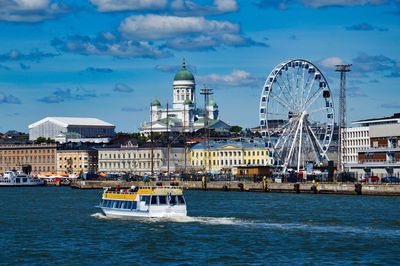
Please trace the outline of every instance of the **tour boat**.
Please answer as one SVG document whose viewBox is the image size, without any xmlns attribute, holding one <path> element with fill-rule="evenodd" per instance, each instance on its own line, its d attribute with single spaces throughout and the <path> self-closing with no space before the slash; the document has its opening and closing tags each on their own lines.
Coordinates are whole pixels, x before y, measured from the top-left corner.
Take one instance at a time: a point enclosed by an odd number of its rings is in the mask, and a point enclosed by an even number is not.
<svg viewBox="0 0 400 266">
<path fill-rule="evenodd" d="M 44 181 L 37 178 L 33 178 L 33 177 L 22 172 L 12 171 L 6 171 L 3 176 L 0 180 L 0 187 L 5 187 L 5 186 L 9 187 L 14 186 L 42 186 L 45 184 Z"/>
<path fill-rule="evenodd" d="M 103 192 L 102 199 L 100 203 L 100 207 L 103 213 L 108 217 L 115 218 L 146 217 L 176 217 L 187 216 L 186 203 L 183 194 L 183 190 L 181 187 L 173 186 L 144 186 L 134 187 L 134 186 L 129 189 L 105 188 Z"/>
</svg>

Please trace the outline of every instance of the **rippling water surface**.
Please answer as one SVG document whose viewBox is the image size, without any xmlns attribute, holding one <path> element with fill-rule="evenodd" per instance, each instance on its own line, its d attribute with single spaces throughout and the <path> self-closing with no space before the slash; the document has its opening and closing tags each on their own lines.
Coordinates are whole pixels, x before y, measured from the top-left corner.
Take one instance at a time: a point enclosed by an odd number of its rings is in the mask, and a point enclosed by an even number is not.
<svg viewBox="0 0 400 266">
<path fill-rule="evenodd" d="M 152 264 L 195 265 L 251 264 L 255 265 L 276 264 L 361 264 L 381 264 L 394 265 L 400 263 L 400 197 L 378 197 L 354 196 L 220 192 L 185 191 L 189 217 L 177 219 L 120 220 L 107 218 L 95 207 L 99 201 L 101 190 L 74 190 L 67 188 L 43 187 L 41 188 L 0 188 L 0 264 L 58 264 L 62 265 L 93 264 L 110 264 L 147 265 Z"/>
</svg>

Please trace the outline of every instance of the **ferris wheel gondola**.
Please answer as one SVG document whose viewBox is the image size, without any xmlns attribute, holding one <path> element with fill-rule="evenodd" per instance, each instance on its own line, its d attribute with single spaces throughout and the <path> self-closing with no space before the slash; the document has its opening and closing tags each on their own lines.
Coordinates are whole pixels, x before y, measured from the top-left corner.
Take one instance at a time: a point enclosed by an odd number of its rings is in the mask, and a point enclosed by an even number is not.
<svg viewBox="0 0 400 266">
<path fill-rule="evenodd" d="M 334 108 L 332 94 L 327 81 L 321 71 L 309 61 L 301 59 L 297 59 L 284 62 L 275 67 L 268 76 L 261 91 L 259 115 L 261 134 L 273 149 L 274 159 L 276 165 L 281 167 L 282 171 L 286 171 L 290 167 L 298 170 L 305 168 L 306 162 L 312 162 L 318 164 L 328 159 L 327 154 L 332 139 L 334 128 Z"/>
</svg>

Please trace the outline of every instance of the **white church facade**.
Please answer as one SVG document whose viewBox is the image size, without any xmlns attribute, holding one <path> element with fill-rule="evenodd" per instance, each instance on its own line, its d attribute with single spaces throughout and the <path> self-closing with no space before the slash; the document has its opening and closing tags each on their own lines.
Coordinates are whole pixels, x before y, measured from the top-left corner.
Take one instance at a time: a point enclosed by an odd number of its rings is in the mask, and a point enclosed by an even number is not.
<svg viewBox="0 0 400 266">
<path fill-rule="evenodd" d="M 163 108 L 159 100 L 156 99 L 151 102 L 150 113 L 150 121 L 144 123 L 139 129 L 141 134 L 149 134 L 151 131 L 156 132 L 193 132 L 205 127 L 206 122 L 210 129 L 214 129 L 218 131 L 224 131 L 229 130 L 230 126 L 219 119 L 219 112 L 217 103 L 213 99 L 209 100 L 206 109 L 196 107 L 196 85 L 194 76 L 187 68 L 185 61 L 183 59 L 182 67 L 175 75 L 173 83 L 173 102 L 172 106 L 166 106 Z"/>
</svg>

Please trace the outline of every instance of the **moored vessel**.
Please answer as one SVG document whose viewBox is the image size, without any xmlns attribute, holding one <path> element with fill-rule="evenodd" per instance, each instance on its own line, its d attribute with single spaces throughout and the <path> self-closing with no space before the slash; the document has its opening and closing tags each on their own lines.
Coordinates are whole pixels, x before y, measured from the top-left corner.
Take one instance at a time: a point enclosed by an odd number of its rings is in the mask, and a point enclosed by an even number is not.
<svg viewBox="0 0 400 266">
<path fill-rule="evenodd" d="M 176 217 L 187 216 L 186 204 L 182 188 L 174 186 L 144 186 L 134 187 L 134 186 L 129 189 L 105 188 L 103 192 L 102 199 L 100 203 L 100 207 L 103 213 L 108 217 L 116 218 L 143 217 Z"/>
<path fill-rule="evenodd" d="M 15 187 L 28 186 L 42 186 L 46 183 L 44 181 L 37 178 L 35 178 L 22 172 L 12 171 L 5 171 L 4 176 L 0 178 L 0 187 L 12 187 L 17 186 Z"/>
</svg>

